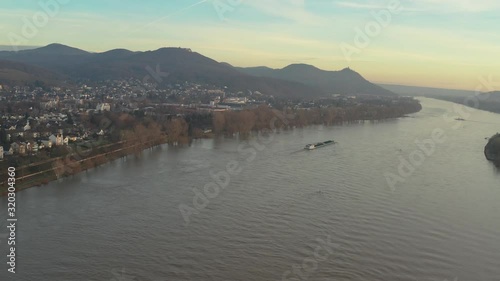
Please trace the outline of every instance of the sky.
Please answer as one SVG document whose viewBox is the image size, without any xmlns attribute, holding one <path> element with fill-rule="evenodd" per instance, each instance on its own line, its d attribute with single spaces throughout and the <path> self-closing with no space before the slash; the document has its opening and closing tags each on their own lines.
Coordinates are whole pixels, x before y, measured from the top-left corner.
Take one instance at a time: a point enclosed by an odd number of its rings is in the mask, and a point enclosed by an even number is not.
<svg viewBox="0 0 500 281">
<path fill-rule="evenodd" d="M 2 0 L 0 6 L 0 45 L 18 45 L 43 46 L 52 43 L 60 43 L 89 51 L 98 52 L 119 48 L 141 51 L 169 47 L 185 47 L 221 62 L 226 62 L 236 66 L 263 66 L 281 68 L 293 63 L 307 63 L 326 70 L 337 70 L 350 67 L 372 82 L 442 88 L 475 90 L 481 82 L 481 77 L 498 76 L 500 83 L 500 1 L 496 0 L 269 0 L 152 0 L 143 1 L 123 0 Z"/>
</svg>

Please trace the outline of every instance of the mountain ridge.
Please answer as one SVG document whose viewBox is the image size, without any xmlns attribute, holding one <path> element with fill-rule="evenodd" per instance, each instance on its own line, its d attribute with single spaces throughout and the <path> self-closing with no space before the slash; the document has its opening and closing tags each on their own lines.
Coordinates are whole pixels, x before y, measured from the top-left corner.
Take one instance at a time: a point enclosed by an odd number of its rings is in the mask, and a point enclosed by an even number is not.
<svg viewBox="0 0 500 281">
<path fill-rule="evenodd" d="M 176 83 L 187 81 L 225 86 L 234 91 L 244 91 L 251 89 L 270 95 L 295 98 L 295 97 L 310 98 L 330 96 L 334 94 L 347 94 L 396 95 L 387 90 L 381 90 L 365 79 L 358 73 L 348 69 L 337 71 L 325 71 L 311 65 L 303 64 L 292 64 L 282 69 L 283 75 L 276 75 L 274 70 L 270 68 L 255 69 L 268 73 L 254 75 L 252 68 L 247 69 L 234 67 L 226 63 L 222 63 L 186 48 L 172 47 L 166 47 L 155 50 L 134 52 L 126 49 L 115 49 L 98 53 L 93 53 L 61 44 L 55 43 L 39 48 L 16 52 L 0 51 L 0 60 L 17 62 L 43 68 L 60 75 L 79 79 L 98 80 L 134 78 L 142 79 L 156 71 L 169 74 L 161 77 L 157 84 Z"/>
<path fill-rule="evenodd" d="M 312 65 L 304 64 L 292 64 L 280 69 L 274 69 L 261 66 L 248 68 L 240 67 L 236 68 L 244 73 L 262 77 L 267 77 L 303 83 L 310 86 L 315 86 L 319 88 L 323 91 L 329 94 L 364 95 L 395 96 L 396 94 L 370 82 L 364 78 L 357 72 L 349 68 L 345 68 L 337 71 L 329 71 L 320 69 Z"/>
</svg>

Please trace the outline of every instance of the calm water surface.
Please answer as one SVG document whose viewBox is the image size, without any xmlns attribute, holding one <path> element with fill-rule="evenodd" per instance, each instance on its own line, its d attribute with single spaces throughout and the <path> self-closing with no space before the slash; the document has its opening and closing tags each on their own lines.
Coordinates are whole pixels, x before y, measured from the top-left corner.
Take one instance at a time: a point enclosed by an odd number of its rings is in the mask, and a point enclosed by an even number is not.
<svg viewBox="0 0 500 281">
<path fill-rule="evenodd" d="M 423 112 L 399 120 L 332 127 L 314 127 L 278 133 L 267 145 L 259 145 L 254 160 L 245 141 L 222 139 L 197 141 L 190 147 L 163 147 L 145 151 L 140 158 L 128 157 L 84 174 L 18 193 L 18 261 L 16 278 L 6 274 L 5 241 L 1 242 L 3 268 L 0 272 L 0 280 L 102 280 L 106 281 L 145 280 L 283 280 L 299 280 L 299 276 L 285 272 L 306 265 L 299 273 L 306 280 L 337 280 L 500 281 L 500 173 L 483 155 L 486 138 L 500 131 L 500 115 L 480 111 L 474 112 L 467 122 L 446 122 L 442 116 L 455 105 L 442 101 L 422 98 Z M 226 166 L 237 162 L 242 171 L 231 177 L 228 186 L 203 209 L 191 216 L 187 225 L 179 210 L 179 204 L 193 205 L 193 189 L 202 190 L 205 185 L 214 181 L 210 174 L 226 170 Z M 417 149 L 415 141 L 429 139 L 434 129 L 443 129 L 446 137 L 413 173 L 391 188 L 386 179 L 387 172 L 398 175 L 398 166 Z M 330 240 L 328 258 L 318 261 L 313 254 L 319 240 Z M 338 144 L 313 151 L 300 150 L 305 144 L 334 138 Z M 0 218 L 6 217 L 6 199 L 1 198 Z M 0 225 L 5 233 L 5 223 L 3 218 Z"/>
</svg>

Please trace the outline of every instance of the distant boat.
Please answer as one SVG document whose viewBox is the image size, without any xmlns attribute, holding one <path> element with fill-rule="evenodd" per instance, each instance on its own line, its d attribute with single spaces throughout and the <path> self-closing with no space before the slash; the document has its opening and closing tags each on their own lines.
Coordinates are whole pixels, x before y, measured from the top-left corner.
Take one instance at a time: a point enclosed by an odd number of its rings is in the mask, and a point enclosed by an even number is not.
<svg viewBox="0 0 500 281">
<path fill-rule="evenodd" d="M 465 119 L 461 118 L 457 118 L 454 120 L 461 121 L 467 121 Z"/>
<path fill-rule="evenodd" d="M 316 143 L 317 144 L 310 144 L 306 145 L 304 149 L 309 150 L 313 150 L 317 148 L 323 147 L 331 144 L 335 144 L 335 141 L 331 140 L 328 140 L 328 141 Z"/>
</svg>

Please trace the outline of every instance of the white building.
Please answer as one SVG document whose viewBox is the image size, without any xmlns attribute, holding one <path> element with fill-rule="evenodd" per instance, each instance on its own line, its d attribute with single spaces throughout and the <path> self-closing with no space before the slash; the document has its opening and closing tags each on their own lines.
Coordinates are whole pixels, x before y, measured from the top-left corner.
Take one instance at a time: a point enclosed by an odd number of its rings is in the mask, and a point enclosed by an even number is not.
<svg viewBox="0 0 500 281">
<path fill-rule="evenodd" d="M 108 103 L 101 103 L 96 106 L 96 111 L 102 111 L 100 112 L 109 111 L 111 110 L 111 105 Z"/>
<path fill-rule="evenodd" d="M 52 134 L 49 138 L 49 141 L 53 144 L 51 145 L 60 146 L 64 144 L 64 139 L 62 134 L 57 134 L 57 136 L 56 136 Z"/>
<path fill-rule="evenodd" d="M 56 145 L 59 146 L 64 144 L 64 138 L 62 134 L 58 134 L 56 138 Z"/>
<path fill-rule="evenodd" d="M 226 98 L 224 101 L 224 103 L 229 104 L 237 104 L 242 105 L 247 103 L 248 101 L 249 100 L 245 97 L 232 97 L 230 98 Z"/>
<path fill-rule="evenodd" d="M 24 131 L 28 131 L 31 130 L 31 125 L 30 127 L 29 121 L 27 121 L 25 126 L 23 128 Z"/>
<path fill-rule="evenodd" d="M 26 155 L 27 149 L 26 144 L 24 143 L 20 143 L 19 146 L 18 153 L 22 155 Z"/>
</svg>

